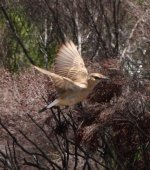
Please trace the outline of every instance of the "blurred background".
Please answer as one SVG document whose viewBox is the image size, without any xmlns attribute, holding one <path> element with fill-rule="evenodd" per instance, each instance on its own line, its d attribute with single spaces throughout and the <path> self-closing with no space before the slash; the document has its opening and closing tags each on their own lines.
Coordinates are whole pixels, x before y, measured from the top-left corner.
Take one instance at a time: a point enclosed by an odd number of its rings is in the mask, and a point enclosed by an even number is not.
<svg viewBox="0 0 150 170">
<path fill-rule="evenodd" d="M 68 0 L 2 0 L 0 3 L 0 119 L 0 168 L 5 169 L 45 169 L 76 169 L 125 170 L 149 170 L 150 166 L 150 55 L 150 0 L 144 0 Z M 56 54 L 61 44 L 68 40 L 72 40 L 76 45 L 85 62 L 89 72 L 95 71 L 103 73 L 111 78 L 110 82 L 99 83 L 84 103 L 84 109 L 77 106 L 73 108 L 61 110 L 53 109 L 39 115 L 38 112 L 46 103 L 52 101 L 56 95 L 52 82 L 45 76 L 37 72 L 30 67 L 31 63 L 46 69 L 53 70 L 53 65 Z"/>
</svg>

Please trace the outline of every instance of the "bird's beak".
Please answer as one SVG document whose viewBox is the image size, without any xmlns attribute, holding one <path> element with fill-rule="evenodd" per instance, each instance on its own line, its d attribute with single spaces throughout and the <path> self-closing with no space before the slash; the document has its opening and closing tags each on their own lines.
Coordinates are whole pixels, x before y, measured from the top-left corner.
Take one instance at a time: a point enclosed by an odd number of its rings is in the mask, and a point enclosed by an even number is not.
<svg viewBox="0 0 150 170">
<path fill-rule="evenodd" d="M 104 79 L 106 80 L 110 80 L 110 78 L 105 76 Z"/>
<path fill-rule="evenodd" d="M 109 77 L 105 76 L 103 76 L 102 79 L 104 81 L 111 81 L 111 79 Z"/>
</svg>

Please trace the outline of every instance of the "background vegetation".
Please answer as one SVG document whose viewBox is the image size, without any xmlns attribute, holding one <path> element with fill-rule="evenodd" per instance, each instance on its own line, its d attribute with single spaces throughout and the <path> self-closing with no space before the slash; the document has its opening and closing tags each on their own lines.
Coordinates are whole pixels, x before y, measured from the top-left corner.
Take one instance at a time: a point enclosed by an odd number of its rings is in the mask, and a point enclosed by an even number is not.
<svg viewBox="0 0 150 170">
<path fill-rule="evenodd" d="M 122 0 L 50 0 L 2 0 L 0 3 L 0 48 L 0 109 L 0 168 L 5 169 L 17 170 L 22 169 L 38 169 L 42 170 L 53 169 L 89 169 L 112 170 L 150 170 L 150 66 L 150 4 L 149 0 Z M 52 109 L 39 116 L 38 112 L 46 103 L 51 101 L 55 98 L 56 94 L 52 84 L 48 78 L 36 72 L 30 68 L 30 63 L 50 69 L 52 67 L 56 52 L 62 43 L 70 39 L 74 41 L 79 51 L 82 55 L 89 71 L 96 71 L 101 72 L 107 75 L 111 78 L 111 82 L 98 84 L 92 93 L 84 104 L 84 108 L 78 107 L 61 110 L 59 109 Z"/>
</svg>

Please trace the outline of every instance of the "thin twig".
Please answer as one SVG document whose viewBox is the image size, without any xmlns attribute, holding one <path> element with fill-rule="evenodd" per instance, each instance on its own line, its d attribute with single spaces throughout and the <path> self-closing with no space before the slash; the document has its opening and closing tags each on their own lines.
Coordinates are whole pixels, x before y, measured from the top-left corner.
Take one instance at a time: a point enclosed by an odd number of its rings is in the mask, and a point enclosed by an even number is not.
<svg viewBox="0 0 150 170">
<path fill-rule="evenodd" d="M 126 45 L 123 51 L 121 56 L 120 57 L 120 62 L 125 58 L 125 54 L 130 45 L 130 40 L 132 39 L 133 35 L 136 30 L 137 27 L 140 22 L 142 22 L 142 21 L 144 17 L 147 13 L 149 10 L 148 8 L 144 13 L 137 21 L 132 29 L 130 34 L 126 42 Z"/>
</svg>

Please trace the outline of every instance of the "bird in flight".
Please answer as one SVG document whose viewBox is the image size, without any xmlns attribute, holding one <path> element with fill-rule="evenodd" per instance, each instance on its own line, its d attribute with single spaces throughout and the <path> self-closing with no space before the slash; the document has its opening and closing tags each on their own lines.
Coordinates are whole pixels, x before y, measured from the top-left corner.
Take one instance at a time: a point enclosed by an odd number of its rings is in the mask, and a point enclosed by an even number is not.
<svg viewBox="0 0 150 170">
<path fill-rule="evenodd" d="M 99 73 L 94 73 L 88 74 L 88 72 L 86 68 L 83 60 L 78 51 L 76 47 L 72 41 L 69 41 L 62 45 L 57 54 L 54 65 L 55 71 L 55 73 L 46 70 L 33 65 L 33 67 L 42 73 L 45 74 L 51 78 L 53 82 L 59 97 L 56 99 L 51 103 L 42 109 L 41 112 L 54 106 L 71 106 L 76 104 L 84 100 L 89 94 L 95 86 L 100 80 L 104 80 L 108 79 L 107 77 Z"/>
</svg>

